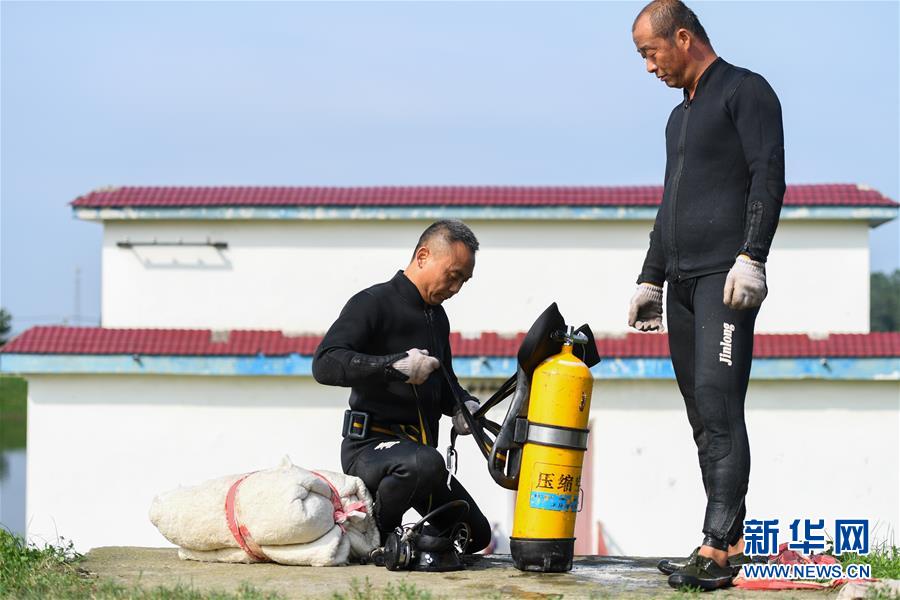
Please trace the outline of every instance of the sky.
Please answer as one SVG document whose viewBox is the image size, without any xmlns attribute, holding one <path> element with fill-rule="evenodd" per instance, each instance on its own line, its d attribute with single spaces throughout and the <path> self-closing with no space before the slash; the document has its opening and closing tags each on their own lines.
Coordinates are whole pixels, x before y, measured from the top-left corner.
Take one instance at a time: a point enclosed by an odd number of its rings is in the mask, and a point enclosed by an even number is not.
<svg viewBox="0 0 900 600">
<path fill-rule="evenodd" d="M 120 185 L 614 185 L 661 184 L 664 166 L 663 127 L 680 94 L 647 75 L 631 40 L 630 26 L 642 2 L 521 3 L 517 2 L 300 3 L 228 2 L 4 2 L 0 3 L 0 304 L 13 314 L 14 332 L 44 323 L 97 324 L 100 313 L 101 225 L 74 219 L 67 203 L 97 187 Z M 862 183 L 900 200 L 900 2 L 721 2 L 691 2 L 720 57 L 762 74 L 778 93 L 783 107 L 788 183 Z M 900 226 L 896 220 L 871 231 L 872 270 L 887 271 L 900 267 Z"/>
</svg>

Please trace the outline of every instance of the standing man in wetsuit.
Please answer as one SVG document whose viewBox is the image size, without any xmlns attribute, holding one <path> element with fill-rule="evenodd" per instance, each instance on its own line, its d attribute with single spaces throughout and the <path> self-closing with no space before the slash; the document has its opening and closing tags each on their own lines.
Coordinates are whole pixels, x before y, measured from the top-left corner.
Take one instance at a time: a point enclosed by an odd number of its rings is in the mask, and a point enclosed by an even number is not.
<svg viewBox="0 0 900 600">
<path fill-rule="evenodd" d="M 443 456 L 436 450 L 440 415 L 452 416 L 457 434 L 470 433 L 454 399 L 459 398 L 471 413 L 478 409 L 478 401 L 461 388 L 453 371 L 449 340 L 450 326 L 442 303 L 456 294 L 472 276 L 479 244 L 469 227 L 460 221 L 444 220 L 433 223 L 421 235 L 409 265 L 388 281 L 363 290 L 350 299 L 314 353 L 313 376 L 321 384 L 351 387 L 350 409 L 345 416 L 341 457 L 343 472 L 360 477 L 375 497 L 374 516 L 383 541 L 400 523 L 405 512 L 411 507 L 422 515 L 453 500 L 463 499 L 471 506 L 465 520 L 472 534 L 466 552 L 475 552 L 489 545 L 492 528 L 464 487 L 447 473 Z M 440 531 L 455 525 L 439 514 L 430 524 Z"/>
<path fill-rule="evenodd" d="M 744 418 L 744 402 L 750 374 L 755 318 L 767 293 L 765 264 L 780 215 L 785 186 L 782 116 L 778 97 L 762 76 L 719 59 L 696 15 L 679 0 L 657 0 L 644 7 L 633 23 L 633 40 L 649 71 L 669 87 L 683 89 L 683 100 L 671 111 L 665 131 L 667 159 L 663 197 L 650 238 L 650 244 L 629 310 L 629 325 L 643 331 L 662 330 L 662 286 L 666 280 L 670 354 L 697 448 L 707 500 L 701 545 L 683 565 L 664 561 L 659 565 L 673 587 L 690 586 L 712 589 L 729 585 L 736 566 L 748 560 L 743 554 L 743 523 L 751 457 Z"/>
</svg>

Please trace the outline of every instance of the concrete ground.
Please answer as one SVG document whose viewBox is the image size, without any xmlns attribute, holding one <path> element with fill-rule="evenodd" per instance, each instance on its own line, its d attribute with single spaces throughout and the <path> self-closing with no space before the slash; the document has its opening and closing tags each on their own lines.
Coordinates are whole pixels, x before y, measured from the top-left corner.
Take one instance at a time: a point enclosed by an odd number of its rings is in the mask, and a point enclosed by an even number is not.
<svg viewBox="0 0 900 600">
<path fill-rule="evenodd" d="M 147 588 L 162 586 L 171 587 L 179 583 L 203 590 L 236 591 L 243 581 L 260 590 L 275 592 L 287 599 L 302 598 L 331 598 L 335 593 L 354 598 L 351 591 L 354 580 L 358 588 L 365 589 L 367 580 L 373 591 L 361 598 L 380 598 L 387 585 L 392 584 L 395 589 L 402 582 L 431 593 L 434 598 L 611 598 L 629 598 L 640 599 L 664 597 L 680 598 L 700 596 L 675 591 L 667 585 L 666 578 L 656 570 L 657 558 L 607 557 L 594 556 L 578 557 L 571 573 L 559 574 L 526 573 L 515 569 L 509 555 L 475 556 L 468 562 L 467 570 L 447 573 L 422 573 L 392 572 L 373 565 L 324 568 L 284 566 L 273 564 L 240 564 L 206 563 L 179 560 L 175 549 L 120 547 L 102 547 L 89 552 L 81 566 L 91 573 L 127 586 L 134 584 Z M 814 591 L 774 592 L 751 592 L 729 589 L 716 592 L 714 598 L 774 598 L 834 599 L 837 594 Z"/>
</svg>

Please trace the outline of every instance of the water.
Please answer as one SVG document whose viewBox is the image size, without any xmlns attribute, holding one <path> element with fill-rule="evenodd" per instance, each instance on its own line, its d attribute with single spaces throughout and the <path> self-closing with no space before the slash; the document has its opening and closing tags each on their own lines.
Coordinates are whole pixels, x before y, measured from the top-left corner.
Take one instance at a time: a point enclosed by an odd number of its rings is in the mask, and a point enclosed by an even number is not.
<svg viewBox="0 0 900 600">
<path fill-rule="evenodd" d="M 24 448 L 0 451 L 0 525 L 17 535 L 25 536 L 25 492 L 26 452 Z"/>
</svg>

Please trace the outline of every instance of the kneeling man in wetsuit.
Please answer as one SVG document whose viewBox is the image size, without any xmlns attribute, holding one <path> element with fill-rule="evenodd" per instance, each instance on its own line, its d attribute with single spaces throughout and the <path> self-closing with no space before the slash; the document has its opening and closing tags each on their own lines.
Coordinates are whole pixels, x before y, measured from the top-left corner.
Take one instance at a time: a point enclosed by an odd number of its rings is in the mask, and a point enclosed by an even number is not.
<svg viewBox="0 0 900 600">
<path fill-rule="evenodd" d="M 449 479 L 443 456 L 436 450 L 440 415 L 452 416 L 457 433 L 470 433 L 457 408 L 454 394 L 474 413 L 479 402 L 460 386 L 453 371 L 449 338 L 450 326 L 442 303 L 456 294 L 473 273 L 478 242 L 470 228 L 460 221 L 444 220 L 433 223 L 421 235 L 409 265 L 388 281 L 363 290 L 350 299 L 317 348 L 313 363 L 313 376 L 321 384 L 350 387 L 350 409 L 344 425 L 341 459 L 344 472 L 361 478 L 375 497 L 374 516 L 383 541 L 398 526 L 409 507 L 423 515 L 453 500 L 463 499 L 471 506 L 466 519 L 471 536 L 466 552 L 477 552 L 490 543 L 491 527 L 465 488 L 454 478 Z M 455 525 L 436 516 L 431 525 L 441 530 Z"/>
</svg>

